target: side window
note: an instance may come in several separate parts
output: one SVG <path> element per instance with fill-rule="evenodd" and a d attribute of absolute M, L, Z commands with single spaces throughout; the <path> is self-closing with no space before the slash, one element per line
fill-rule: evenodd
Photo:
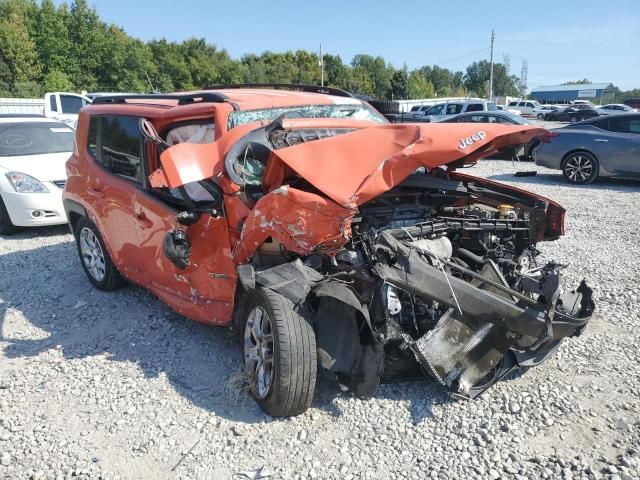
<path fill-rule="evenodd" d="M 62 113 L 73 114 L 77 114 L 82 107 L 86 104 L 85 100 L 79 97 L 68 95 L 60 95 L 60 98 Z"/>
<path fill-rule="evenodd" d="M 629 133 L 640 134 L 640 119 L 630 119 L 629 122 Z"/>
<path fill-rule="evenodd" d="M 468 104 L 467 109 L 466 111 L 469 112 L 479 111 L 483 111 L 483 107 L 482 104 Z"/>
<path fill-rule="evenodd" d="M 91 117 L 90 120 L 89 130 L 88 137 L 88 150 L 96 160 L 98 160 L 97 151 L 97 139 L 100 117 Z"/>
<path fill-rule="evenodd" d="M 508 106 L 511 107 L 516 107 L 518 103 L 519 102 L 513 101 L 511 101 Z"/>
<path fill-rule="evenodd" d="M 90 122 L 88 142 L 88 150 L 104 168 L 116 175 L 129 179 L 141 184 L 143 183 L 142 138 L 139 128 L 138 117 L 116 116 L 100 116 L 92 118 Z"/>
<path fill-rule="evenodd" d="M 608 130 L 619 133 L 630 133 L 630 120 L 627 118 L 611 118 L 609 121 L 609 126 Z"/>
<path fill-rule="evenodd" d="M 54 94 L 50 95 L 50 110 L 53 112 L 57 112 L 57 108 L 56 95 L 52 95 Z"/>
<path fill-rule="evenodd" d="M 518 107 L 525 107 L 525 103 L 527 102 L 519 102 L 518 105 Z"/>
<path fill-rule="evenodd" d="M 526 107 L 530 108 L 534 108 L 534 106 L 531 102 L 527 102 L 526 105 Z"/>
<path fill-rule="evenodd" d="M 446 108 L 446 114 L 448 115 L 457 114 L 461 112 L 464 105 L 460 104 L 448 104 Z"/>

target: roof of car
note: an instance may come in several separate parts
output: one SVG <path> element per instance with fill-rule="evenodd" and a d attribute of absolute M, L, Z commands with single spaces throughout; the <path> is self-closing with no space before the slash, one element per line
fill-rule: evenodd
<path fill-rule="evenodd" d="M 362 101 L 354 97 L 315 92 L 266 88 L 226 88 L 222 87 L 209 90 L 203 90 L 153 95 L 116 95 L 112 97 L 97 97 L 93 104 L 110 104 L 110 98 L 118 99 L 111 104 L 125 104 L 130 105 L 135 104 L 146 107 L 171 107 L 180 104 L 179 97 L 197 97 L 196 102 L 200 102 L 200 96 L 205 102 L 218 103 L 229 103 L 239 110 L 247 110 L 308 105 L 361 105 Z"/>

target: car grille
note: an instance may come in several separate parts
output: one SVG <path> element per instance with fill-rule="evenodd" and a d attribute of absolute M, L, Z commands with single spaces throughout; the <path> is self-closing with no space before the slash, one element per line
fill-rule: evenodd
<path fill-rule="evenodd" d="M 59 188 L 63 190 L 66 184 L 66 180 L 55 180 L 51 182 Z"/>

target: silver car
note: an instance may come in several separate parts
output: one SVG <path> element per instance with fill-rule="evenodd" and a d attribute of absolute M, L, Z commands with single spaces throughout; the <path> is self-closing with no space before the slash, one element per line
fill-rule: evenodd
<path fill-rule="evenodd" d="M 537 165 L 560 170 L 569 182 L 577 184 L 588 184 L 600 177 L 621 177 L 640 178 L 640 113 L 626 113 L 593 118 L 561 128 L 551 130 L 552 134 L 532 152 L 532 157 Z"/>

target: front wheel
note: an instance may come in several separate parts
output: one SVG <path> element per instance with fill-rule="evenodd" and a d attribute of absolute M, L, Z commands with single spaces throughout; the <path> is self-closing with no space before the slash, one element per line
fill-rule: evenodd
<path fill-rule="evenodd" d="M 5 235 L 9 235 L 17 231 L 17 227 L 12 223 L 10 218 L 6 207 L 1 197 L 0 198 L 0 234 Z"/>
<path fill-rule="evenodd" d="M 111 291 L 120 287 L 124 282 L 106 249 L 100 233 L 95 225 L 84 216 L 78 220 L 75 233 L 78 251 L 83 268 L 87 276 L 93 285 L 97 288 L 104 291 Z"/>
<path fill-rule="evenodd" d="M 243 346 L 246 373 L 249 377 L 250 390 L 263 410 L 271 416 L 294 416 L 305 412 L 311 404 L 315 388 L 317 369 L 315 334 L 312 326 L 306 318 L 299 313 L 292 302 L 276 292 L 260 287 L 248 293 L 243 306 L 244 331 Z"/>
<path fill-rule="evenodd" d="M 544 120 L 544 114 L 540 113 L 537 115 L 537 119 L 540 120 Z"/>
<path fill-rule="evenodd" d="M 570 119 L 571 124 L 572 123 L 575 123 L 579 121 L 578 117 L 574 116 L 573 115 Z"/>
<path fill-rule="evenodd" d="M 563 174 L 568 181 L 575 184 L 588 184 L 593 182 L 598 176 L 599 165 L 598 161 L 594 155 L 588 152 L 582 151 L 571 153 L 564 161 L 562 167 Z"/>

